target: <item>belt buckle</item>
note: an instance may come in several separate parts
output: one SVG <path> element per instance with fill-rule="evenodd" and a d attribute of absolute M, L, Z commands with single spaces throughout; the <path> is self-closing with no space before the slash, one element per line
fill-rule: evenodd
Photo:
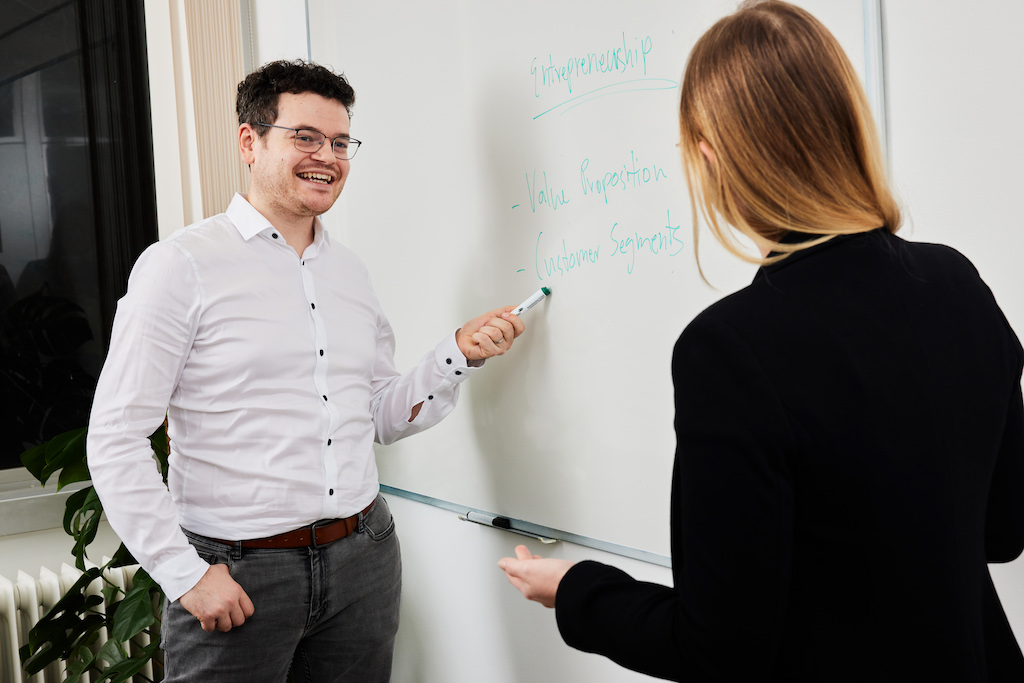
<path fill-rule="evenodd" d="M 316 532 L 318 525 L 326 526 L 332 523 L 332 520 L 319 520 L 310 525 L 311 537 L 311 547 L 318 550 L 321 546 L 318 542 Z"/>

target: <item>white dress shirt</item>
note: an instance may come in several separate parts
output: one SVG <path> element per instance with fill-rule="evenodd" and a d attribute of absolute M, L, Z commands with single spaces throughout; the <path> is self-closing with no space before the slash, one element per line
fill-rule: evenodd
<path fill-rule="evenodd" d="M 473 372 L 451 334 L 410 371 L 401 375 L 394 366 L 395 339 L 361 261 L 347 248 L 332 243 L 317 219 L 313 242 L 300 258 L 273 226 L 240 195 L 236 195 L 226 212 L 186 228 L 146 249 L 132 270 L 127 293 L 118 304 L 109 352 L 96 389 L 87 442 L 89 468 L 110 524 L 134 556 L 174 601 L 198 582 L 208 567 L 188 542 L 180 527 L 206 536 L 234 540 L 266 537 L 328 518 L 348 517 L 365 508 L 379 492 L 373 442 L 388 443 L 433 426 L 455 407 L 459 385 Z M 153 465 L 148 438 L 167 413 L 171 445 L 168 492 Z M 414 405 L 424 403 L 415 421 L 408 422 Z"/>

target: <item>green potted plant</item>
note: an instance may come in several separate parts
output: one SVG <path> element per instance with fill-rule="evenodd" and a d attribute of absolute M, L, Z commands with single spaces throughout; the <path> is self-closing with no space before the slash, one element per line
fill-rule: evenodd
<path fill-rule="evenodd" d="M 118 683 L 138 674 L 159 651 L 159 614 L 164 596 L 160 588 L 141 567 L 136 571 L 131 589 L 126 593 L 103 576 L 106 569 L 137 564 L 123 543 L 108 563 L 86 568 L 87 548 L 95 538 L 104 507 L 91 484 L 68 497 L 63 522 L 64 529 L 74 540 L 72 553 L 82 576 L 29 632 L 28 643 L 19 652 L 24 670 L 31 676 L 59 659 L 66 662 L 68 674 L 66 682 L 77 683 L 84 672 L 92 672 L 94 681 Z M 89 481 L 90 477 L 86 456 L 86 428 L 61 434 L 23 453 L 20 459 L 31 474 L 44 485 L 58 471 L 58 490 L 72 483 Z M 155 462 L 166 484 L 169 447 L 164 424 L 151 437 Z M 149 634 L 150 641 L 132 654 L 128 643 L 141 633 Z M 86 588 L 97 579 L 103 583 L 102 597 L 87 594 Z M 93 652 L 104 627 L 109 638 Z"/>

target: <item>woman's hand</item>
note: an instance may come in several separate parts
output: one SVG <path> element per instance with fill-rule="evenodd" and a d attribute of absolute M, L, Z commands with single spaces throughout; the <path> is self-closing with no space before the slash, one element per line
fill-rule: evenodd
<path fill-rule="evenodd" d="M 526 546 L 520 545 L 515 548 L 516 558 L 502 558 L 498 563 L 500 568 L 504 571 L 509 582 L 528 599 L 536 601 L 549 608 L 554 607 L 557 589 L 561 580 L 574 563 L 568 560 L 558 559 L 545 559 L 537 555 L 532 555 Z"/>

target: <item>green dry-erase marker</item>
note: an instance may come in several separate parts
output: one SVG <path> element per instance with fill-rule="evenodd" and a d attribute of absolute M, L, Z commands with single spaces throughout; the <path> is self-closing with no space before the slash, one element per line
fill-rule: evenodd
<path fill-rule="evenodd" d="M 513 310 L 512 313 L 518 316 L 531 308 L 539 302 L 546 296 L 550 295 L 551 291 L 549 287 L 543 287 L 535 293 L 520 305 Z"/>

